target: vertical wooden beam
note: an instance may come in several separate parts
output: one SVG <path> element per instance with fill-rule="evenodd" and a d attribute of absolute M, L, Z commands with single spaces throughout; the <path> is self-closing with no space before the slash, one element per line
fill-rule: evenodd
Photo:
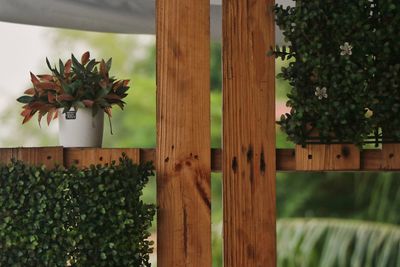
<path fill-rule="evenodd" d="M 276 187 L 275 120 L 275 76 L 274 59 L 266 55 L 272 45 L 274 47 L 274 29 L 273 0 L 223 0 L 223 66 L 224 70 L 223 79 L 223 162 L 224 234 L 224 266 L 229 267 L 271 267 L 276 266 Z"/>
<path fill-rule="evenodd" d="M 209 82 L 210 78 L 209 60 L 210 52 L 210 0 L 157 0 L 157 149 L 156 156 L 157 178 L 158 228 L 157 241 L 158 267 L 178 267 L 182 266 L 201 267 L 211 267 L 211 244 L 210 177 L 210 90 Z"/>

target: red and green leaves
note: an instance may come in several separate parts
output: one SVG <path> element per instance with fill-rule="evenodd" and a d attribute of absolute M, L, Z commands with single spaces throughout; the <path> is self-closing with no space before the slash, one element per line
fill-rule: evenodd
<path fill-rule="evenodd" d="M 94 115 L 101 109 L 111 118 L 111 109 L 113 105 L 118 105 L 122 110 L 125 104 L 122 99 L 126 97 L 129 86 L 129 80 L 117 80 L 109 75 L 112 63 L 112 58 L 106 61 L 103 59 L 99 61 L 90 58 L 90 53 L 86 52 L 81 55 L 80 62 L 72 53 L 71 58 L 64 63 L 61 59 L 54 68 L 46 57 L 46 63 L 52 74 L 45 74 L 37 75 L 30 73 L 32 87 L 25 90 L 24 95 L 18 98 L 17 101 L 24 104 L 21 114 L 24 118 L 23 123 L 28 122 L 37 112 L 39 124 L 45 116 L 48 124 L 53 120 L 57 118 L 57 110 L 61 108 L 67 111 L 72 108 L 76 109 L 83 108 L 91 108 Z"/>

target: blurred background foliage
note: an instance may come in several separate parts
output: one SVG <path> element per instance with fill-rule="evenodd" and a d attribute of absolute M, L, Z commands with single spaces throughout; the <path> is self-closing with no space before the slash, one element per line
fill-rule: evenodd
<path fill-rule="evenodd" d="M 377 266 L 388 267 L 400 266 L 400 259 L 395 259 L 400 253 L 399 233 L 400 215 L 400 175 L 394 173 L 277 173 L 278 246 L 279 267 L 303 266 L 307 267 L 322 266 Z M 110 73 L 118 77 L 131 79 L 131 88 L 126 100 L 127 104 L 125 111 L 114 110 L 112 119 L 114 131 L 113 137 L 106 128 L 104 147 L 156 147 L 156 95 L 155 74 L 156 54 L 154 37 L 150 37 L 84 32 L 65 30 L 52 30 L 50 35 L 54 50 L 49 52 L 49 59 L 54 62 L 60 57 L 67 58 L 71 52 L 79 54 L 89 49 L 95 58 L 113 58 L 113 67 Z M 1 137 L 0 146 L 21 146 L 33 143 L 38 146 L 57 145 L 56 122 L 49 131 L 44 125 L 41 130 L 34 120 L 21 127 L 20 106 L 15 102 L 0 117 L 0 121 L 5 125 L 10 125 L 10 133 Z M 214 42 L 211 46 L 211 99 L 212 147 L 221 147 L 222 84 L 221 69 L 221 45 Z M 212 174 L 213 267 L 222 266 L 222 178 L 220 174 Z M 284 108 L 289 85 L 277 79 L 277 106 Z M 295 147 L 277 127 L 277 147 L 282 148 Z M 145 190 L 144 198 L 155 203 L 155 178 Z M 277 73 L 284 63 L 277 60 Z M 26 88 L 16 88 L 22 92 Z M 43 58 L 43 71 L 46 68 Z"/>

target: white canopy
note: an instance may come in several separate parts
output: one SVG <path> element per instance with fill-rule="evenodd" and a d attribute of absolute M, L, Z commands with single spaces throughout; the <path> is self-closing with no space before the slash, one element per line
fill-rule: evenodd
<path fill-rule="evenodd" d="M 92 31 L 121 33 L 144 34 L 155 34 L 155 0 L 0 0 L 0 21 L 52 27 L 57 27 Z M 221 12 L 221 0 L 210 0 L 211 4 L 211 34 L 213 40 L 220 40 L 222 23 Z M 276 2 L 286 5 L 294 1 L 289 0 L 279 0 Z M 280 34 L 277 29 L 277 40 L 280 40 Z"/>

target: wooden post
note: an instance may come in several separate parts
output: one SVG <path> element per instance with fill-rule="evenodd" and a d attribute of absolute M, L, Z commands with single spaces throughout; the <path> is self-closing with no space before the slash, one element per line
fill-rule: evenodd
<path fill-rule="evenodd" d="M 267 53 L 274 44 L 274 29 L 273 0 L 223 0 L 223 7 L 223 167 L 224 239 L 224 267 L 271 267 L 276 266 L 276 190 L 275 186 L 276 174 L 275 131 L 275 65 L 273 57 L 268 57 Z"/>
<path fill-rule="evenodd" d="M 156 154 L 158 219 L 157 224 L 157 264 L 161 267 L 178 267 L 182 266 L 199 267 L 211 267 L 211 247 L 210 156 L 210 69 L 209 65 L 210 47 L 210 0 L 157 0 L 157 150 Z"/>

